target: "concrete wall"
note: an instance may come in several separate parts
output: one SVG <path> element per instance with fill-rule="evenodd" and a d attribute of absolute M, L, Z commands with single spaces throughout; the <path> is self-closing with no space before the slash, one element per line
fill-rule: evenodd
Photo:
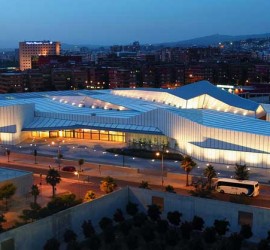
<path fill-rule="evenodd" d="M 98 224 L 101 218 L 105 216 L 112 218 L 112 217 L 118 207 L 124 211 L 128 200 L 128 195 L 129 189 L 125 188 L 90 202 L 81 204 L 75 207 L 63 211 L 43 219 L 0 234 L 0 250 L 4 250 L 1 246 L 2 243 L 10 239 L 14 239 L 15 250 L 27 250 L 42 249 L 48 239 L 54 237 L 63 242 L 63 235 L 66 229 L 72 229 L 81 239 L 83 235 L 81 226 L 84 220 L 91 220 L 97 231 L 100 231 Z"/>
<path fill-rule="evenodd" d="M 12 183 L 17 187 L 15 195 L 15 197 L 17 196 L 21 197 L 22 196 L 28 195 L 31 190 L 31 188 L 33 184 L 33 177 L 32 173 L 28 173 L 30 174 L 27 174 L 13 178 L 9 180 L 2 182 L 1 182 L 0 186 L 1 186 L 6 183 Z"/>
<path fill-rule="evenodd" d="M 195 215 L 202 217 L 205 222 L 205 226 L 212 226 L 215 219 L 227 219 L 230 223 L 230 232 L 239 232 L 241 227 L 238 223 L 238 215 L 239 211 L 244 212 L 248 212 L 253 214 L 253 222 L 252 227 L 253 235 L 252 240 L 257 241 L 260 239 L 267 237 L 267 231 L 270 230 L 270 209 L 244 205 L 228 202 L 224 202 L 215 200 L 199 198 L 190 196 L 185 196 L 163 192 L 148 190 L 137 188 L 130 188 L 129 196 L 129 200 L 140 205 L 140 210 L 147 210 L 147 205 L 152 204 L 152 196 L 164 198 L 164 211 L 162 216 L 166 217 L 168 212 L 177 210 L 183 214 L 182 221 L 191 221 Z"/>
<path fill-rule="evenodd" d="M 205 221 L 205 226 L 212 226 L 215 219 L 227 219 L 230 223 L 230 232 L 239 232 L 240 226 L 238 223 L 238 215 L 239 211 L 252 213 L 253 217 L 252 230 L 254 235 L 252 240 L 257 241 L 267 236 L 267 232 L 270 228 L 270 210 L 262 208 L 237 204 L 233 203 L 199 198 L 149 190 L 136 188 L 125 188 L 107 195 L 93 201 L 79 205 L 38 221 L 23 226 L 0 234 L 0 250 L 7 250 L 1 248 L 1 244 L 9 239 L 13 239 L 16 250 L 42 249 L 47 240 L 54 237 L 63 242 L 63 235 L 66 229 L 71 229 L 82 239 L 83 235 L 81 226 L 84 220 L 90 219 L 97 231 L 100 231 L 98 224 L 102 217 L 112 217 L 117 208 L 125 211 L 126 204 L 130 201 L 138 204 L 141 211 L 147 211 L 147 205 L 152 204 L 152 197 L 159 197 L 164 199 L 164 210 L 162 216 L 165 218 L 168 212 L 177 210 L 183 213 L 182 220 L 192 221 L 194 215 L 201 216 Z M 14 250 L 9 248 L 8 250 Z"/>
<path fill-rule="evenodd" d="M 9 174 L 9 169 L 1 168 L 1 176 L 5 178 L 5 180 L 0 182 L 0 186 L 2 186 L 7 183 L 12 183 L 17 187 L 16 192 L 14 196 L 16 197 L 17 196 L 19 197 L 27 195 L 31 190 L 31 188 L 33 184 L 33 176 L 32 172 L 21 171 L 19 170 L 10 169 L 10 173 Z"/>

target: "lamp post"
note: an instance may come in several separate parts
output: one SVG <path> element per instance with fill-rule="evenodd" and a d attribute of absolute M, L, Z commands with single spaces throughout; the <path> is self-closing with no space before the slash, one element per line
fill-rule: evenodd
<path fill-rule="evenodd" d="M 80 174 L 80 172 L 79 171 L 75 171 L 74 174 L 74 175 L 78 177 L 79 193 L 79 198 L 81 195 L 81 186 L 79 182 Z"/>
<path fill-rule="evenodd" d="M 163 160 L 164 158 L 164 151 L 161 151 L 161 153 L 159 152 L 156 153 L 156 156 L 160 156 L 161 154 L 161 182 L 163 188 L 164 185 L 164 160 Z M 167 153 L 170 151 L 166 150 L 165 152 Z"/>
<path fill-rule="evenodd" d="M 62 142 L 63 143 L 66 141 L 62 140 L 64 141 L 58 140 L 57 141 L 57 148 L 58 146 L 57 153 L 57 157 L 58 167 L 60 171 L 61 165 L 61 160 L 63 157 L 63 155 L 61 153 L 61 147 L 60 143 Z M 51 144 L 54 145 L 55 145 L 55 143 L 53 140 Z"/>
<path fill-rule="evenodd" d="M 78 182 L 79 180 L 79 175 L 80 177 L 79 171 L 75 171 L 74 174 L 74 175 L 78 177 Z"/>
<path fill-rule="evenodd" d="M 122 165 L 124 168 L 125 164 L 125 160 L 124 149 L 121 149 L 122 153 Z"/>

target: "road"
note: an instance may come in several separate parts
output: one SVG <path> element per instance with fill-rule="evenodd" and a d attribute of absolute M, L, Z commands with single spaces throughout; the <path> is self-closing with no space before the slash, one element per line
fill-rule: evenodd
<path fill-rule="evenodd" d="M 95 192 L 98 197 L 105 194 L 99 190 L 99 186 L 101 181 L 104 176 L 102 175 L 98 176 L 94 175 L 91 175 L 91 171 L 86 171 L 78 176 L 75 176 L 74 173 L 60 171 L 61 176 L 65 181 L 59 184 L 62 190 L 67 190 L 75 194 L 79 197 L 83 198 L 85 194 L 89 189 Z M 254 205 L 254 206 L 270 208 L 270 185 L 260 185 L 260 195 L 257 197 L 244 197 L 246 204 Z M 9 168 L 19 169 L 35 173 L 35 183 L 39 184 L 41 181 L 44 186 L 45 183 L 45 177 L 47 173 L 48 169 L 43 166 L 37 165 L 36 164 L 28 165 L 9 163 Z M 131 180 L 119 179 L 115 178 L 119 189 L 126 186 L 138 187 L 142 179 L 135 176 Z M 179 180 L 178 185 L 174 185 L 176 193 L 183 195 L 190 195 L 190 190 L 193 190 L 193 187 L 185 187 L 184 177 L 183 180 Z M 237 200 L 242 201 L 243 197 L 233 195 L 223 194 L 218 193 L 214 192 L 214 199 L 225 201 Z M 150 184 L 151 189 L 160 191 L 164 190 L 158 180 Z M 165 179 L 165 186 L 171 183 L 169 179 Z M 159 176 L 152 176 L 151 180 L 159 179 Z M 42 174 L 42 179 L 40 178 L 40 174 Z M 147 179 L 146 175 L 143 179 Z"/>

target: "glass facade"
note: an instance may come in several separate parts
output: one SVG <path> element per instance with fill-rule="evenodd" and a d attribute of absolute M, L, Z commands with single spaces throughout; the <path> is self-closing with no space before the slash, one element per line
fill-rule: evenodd
<path fill-rule="evenodd" d="M 125 142 L 125 135 L 127 135 L 123 132 L 110 131 L 102 130 L 81 129 L 75 129 L 77 130 L 71 130 L 51 131 L 32 131 L 31 134 L 32 137 L 41 138 L 45 137 L 50 138 L 58 138 L 56 137 L 71 138 L 82 139 L 91 140 L 112 141 L 121 142 Z"/>

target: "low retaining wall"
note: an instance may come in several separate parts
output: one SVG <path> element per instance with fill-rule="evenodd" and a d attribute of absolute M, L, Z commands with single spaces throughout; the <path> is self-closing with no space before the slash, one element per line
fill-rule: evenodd
<path fill-rule="evenodd" d="M 240 228 L 241 218 L 241 214 L 248 214 L 251 220 L 252 231 L 253 233 L 252 241 L 258 241 L 263 238 L 267 238 L 267 232 L 270 228 L 270 210 L 268 209 L 214 200 L 204 199 L 200 198 L 150 190 L 137 188 L 129 188 L 127 187 L 90 202 L 81 204 L 77 206 L 58 213 L 46 218 L 0 234 L 0 250 L 19 250 L 42 249 L 47 240 L 54 237 L 63 243 L 63 235 L 66 229 L 72 229 L 82 240 L 82 230 L 81 226 L 84 220 L 91 220 L 96 230 L 100 231 L 98 224 L 101 218 L 106 216 L 112 218 L 115 211 L 119 207 L 124 213 L 126 205 L 129 201 L 133 202 L 139 205 L 139 210 L 146 211 L 148 205 L 158 202 L 163 208 L 162 217 L 165 218 L 168 212 L 178 210 L 183 214 L 182 221 L 191 221 L 195 215 L 202 217 L 205 222 L 205 227 L 213 225 L 215 219 L 227 219 L 230 223 L 230 232 L 239 232 Z"/>
<path fill-rule="evenodd" d="M 81 226 L 84 220 L 91 220 L 97 231 L 100 231 L 98 224 L 101 218 L 105 216 L 113 218 L 112 217 L 118 207 L 123 211 L 125 211 L 125 207 L 128 201 L 128 195 L 129 189 L 125 188 L 90 202 L 84 203 L 66 210 L 40 220 L 17 228 L 0 234 L 0 250 L 27 250 L 42 249 L 48 239 L 54 237 L 63 243 L 63 235 L 66 229 L 72 229 L 78 236 L 81 240 L 83 234 Z"/>
<path fill-rule="evenodd" d="M 147 209 L 147 205 L 152 204 L 155 199 L 163 203 L 163 215 L 165 218 L 168 212 L 177 210 L 183 214 L 182 221 L 191 221 L 195 215 L 202 217 L 205 222 L 205 227 L 209 226 L 213 226 L 215 219 L 227 219 L 230 223 L 230 232 L 239 232 L 241 227 L 243 220 L 248 218 L 241 218 L 241 214 L 249 215 L 251 219 L 251 223 L 253 235 L 251 239 L 253 242 L 267 237 L 267 233 L 270 229 L 270 209 L 233 203 L 190 196 L 185 196 L 163 192 L 162 192 L 131 187 L 129 195 L 130 201 L 131 201 L 140 205 L 140 209 L 146 211 Z"/>

